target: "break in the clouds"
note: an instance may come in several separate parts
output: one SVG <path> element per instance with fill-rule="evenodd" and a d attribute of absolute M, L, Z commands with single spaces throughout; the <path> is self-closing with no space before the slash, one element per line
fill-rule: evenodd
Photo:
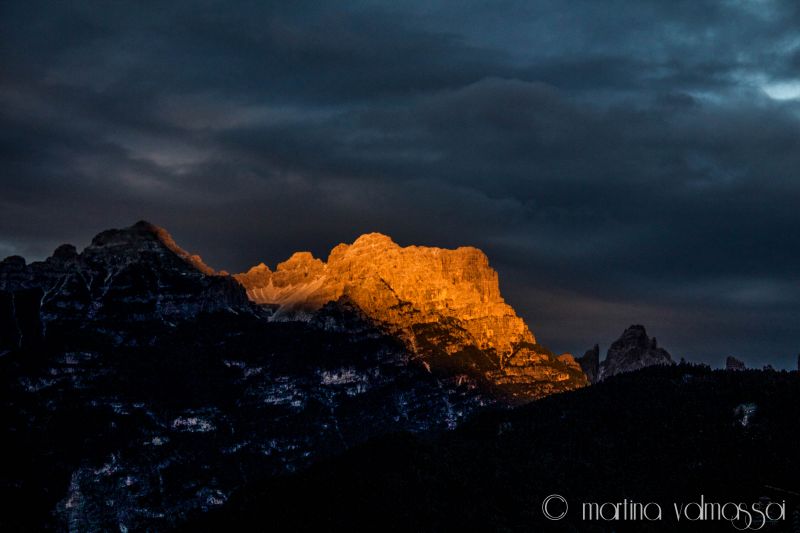
<path fill-rule="evenodd" d="M 792 0 L 523 1 L 465 2 L 114 2 L 3 2 L 0 6 L 0 253 L 42 258 L 64 240 L 83 245 L 99 230 L 146 218 L 169 229 L 180 242 L 218 268 L 237 271 L 263 260 L 273 265 L 298 248 L 324 255 L 332 246 L 368 231 L 385 231 L 402 244 L 475 245 L 485 250 L 500 273 L 503 292 L 545 344 L 579 353 L 598 341 L 605 346 L 629 324 L 642 322 L 676 355 L 717 364 L 729 353 L 753 363 L 789 367 L 800 349 L 800 86 L 800 4 Z"/>

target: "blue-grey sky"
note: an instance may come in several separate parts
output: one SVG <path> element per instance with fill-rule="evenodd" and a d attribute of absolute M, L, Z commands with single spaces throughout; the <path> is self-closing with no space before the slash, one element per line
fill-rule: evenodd
<path fill-rule="evenodd" d="M 178 242 L 220 270 L 239 271 L 261 261 L 273 266 L 299 248 L 324 257 L 333 245 L 369 231 L 384 231 L 401 244 L 480 246 L 500 273 L 503 293 L 546 346 L 579 354 L 598 341 L 604 349 L 630 323 L 643 323 L 673 355 L 718 364 L 731 353 L 754 365 L 794 366 L 800 343 L 800 2 L 792 0 L 564 0 L 288 2 L 224 1 L 40 2 L 27 0 L 0 2 L 0 256 L 16 254 L 39 260 L 64 241 L 83 246 L 101 229 L 129 225 L 142 217 L 169 229 Z"/>

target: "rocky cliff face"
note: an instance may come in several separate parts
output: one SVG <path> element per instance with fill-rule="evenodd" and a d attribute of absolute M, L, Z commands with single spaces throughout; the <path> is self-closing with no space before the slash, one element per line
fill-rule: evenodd
<path fill-rule="evenodd" d="M 374 320 L 391 328 L 413 342 L 413 324 L 438 323 L 443 319 L 456 319 L 478 349 L 495 352 L 498 360 L 508 358 L 520 342 L 535 343 L 535 338 L 526 325 L 504 301 L 500 294 L 497 273 L 489 267 L 487 257 L 479 250 L 467 246 L 453 250 L 415 246 L 402 248 L 385 235 L 374 233 L 361 236 L 352 245 L 340 244 L 332 250 L 326 263 L 305 252 L 296 253 L 272 272 L 263 264 L 235 277 L 247 288 L 250 297 L 254 302 L 279 306 L 275 317 L 294 318 L 313 313 L 329 302 L 349 298 Z"/>
<path fill-rule="evenodd" d="M 620 373 L 628 372 L 655 365 L 670 365 L 674 364 L 670 355 L 667 351 L 657 346 L 656 338 L 649 338 L 643 325 L 632 325 L 624 331 L 620 338 L 613 343 L 609 349 L 606 358 L 600 366 L 598 381 Z"/>
<path fill-rule="evenodd" d="M 272 307 L 275 320 L 310 320 L 324 305 L 345 303 L 356 307 L 383 331 L 398 337 L 434 370 L 456 365 L 480 374 L 524 399 L 584 385 L 587 381 L 571 356 L 557 358 L 536 344 L 536 339 L 524 322 L 504 300 L 500 294 L 497 274 L 490 266 L 484 253 L 472 247 L 464 247 L 453 250 L 419 246 L 401 247 L 385 235 L 373 233 L 360 236 L 353 244 L 340 244 L 333 249 L 324 263 L 307 252 L 297 252 L 273 271 L 263 264 L 235 277 L 246 289 L 251 301 Z"/>
<path fill-rule="evenodd" d="M 599 345 L 596 344 L 592 349 L 586 351 L 584 355 L 577 360 L 583 371 L 586 375 L 589 383 L 593 384 L 598 381 L 600 369 L 600 352 Z"/>

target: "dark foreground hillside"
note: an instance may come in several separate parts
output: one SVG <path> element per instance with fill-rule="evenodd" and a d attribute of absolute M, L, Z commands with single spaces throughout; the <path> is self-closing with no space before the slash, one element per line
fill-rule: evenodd
<path fill-rule="evenodd" d="M 511 411 L 484 414 L 457 430 L 432 439 L 401 433 L 373 441 L 299 474 L 242 489 L 219 510 L 191 525 L 191 529 L 286 531 L 309 530 L 456 531 L 737 531 L 728 521 L 676 522 L 673 503 L 697 502 L 702 494 L 707 502 L 786 502 L 786 520 L 751 526 L 752 531 L 797 531 L 800 526 L 800 377 L 797 372 L 728 372 L 681 365 L 652 368 L 616 377 L 587 389 L 550 397 Z M 659 502 L 664 514 L 661 522 L 595 522 L 581 520 L 581 502 L 621 502 L 625 499 L 641 502 Z M 571 502 L 568 517 L 558 522 L 542 518 L 542 499 L 556 492 Z"/>

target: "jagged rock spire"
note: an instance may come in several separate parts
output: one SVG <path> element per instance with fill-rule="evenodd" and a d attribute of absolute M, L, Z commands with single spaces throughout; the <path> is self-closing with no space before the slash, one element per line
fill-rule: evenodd
<path fill-rule="evenodd" d="M 620 373 L 641 369 L 648 366 L 674 364 L 670 354 L 665 350 L 658 347 L 655 338 L 649 338 L 643 325 L 632 325 L 625 330 L 619 339 L 614 342 L 609 349 L 606 358 L 600 366 L 598 381 Z"/>

